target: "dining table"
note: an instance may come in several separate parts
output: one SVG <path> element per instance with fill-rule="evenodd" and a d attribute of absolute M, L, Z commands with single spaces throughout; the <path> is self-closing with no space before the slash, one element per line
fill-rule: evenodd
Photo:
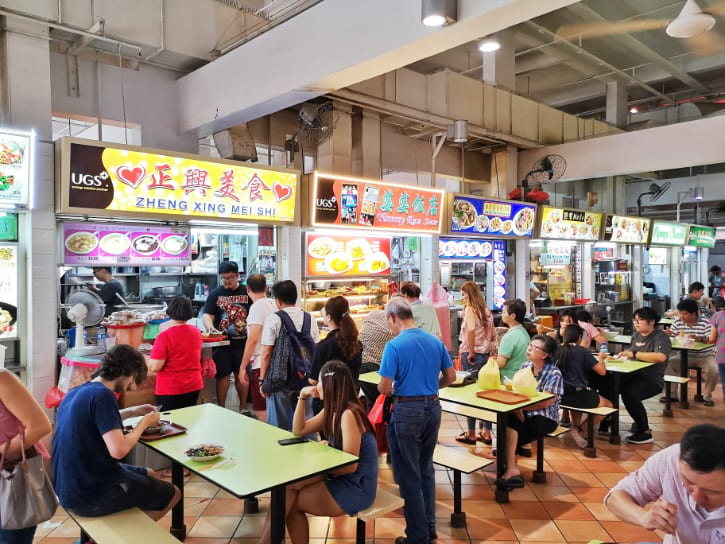
<path fill-rule="evenodd" d="M 171 534 L 182 541 L 187 536 L 184 521 L 184 483 L 183 470 L 187 469 L 238 498 L 249 498 L 271 490 L 271 543 L 282 544 L 285 534 L 285 494 L 287 485 L 357 462 L 358 457 L 316 441 L 281 446 L 278 440 L 293 437 L 292 433 L 214 404 L 207 403 L 162 413 L 173 425 L 185 428 L 185 433 L 158 439 L 141 439 L 141 443 L 172 460 L 172 483 L 180 489 L 182 497 L 172 510 Z M 193 460 L 184 452 L 199 444 L 223 445 L 224 452 L 217 458 L 206 461 Z"/>

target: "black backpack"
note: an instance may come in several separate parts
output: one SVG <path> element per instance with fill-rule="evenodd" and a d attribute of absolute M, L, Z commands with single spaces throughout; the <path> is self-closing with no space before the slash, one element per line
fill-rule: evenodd
<path fill-rule="evenodd" d="M 274 344 L 268 373 L 262 387 L 263 391 L 268 394 L 285 389 L 296 391 L 309 384 L 307 378 L 311 368 L 311 361 L 314 350 L 315 343 L 310 333 L 311 327 L 311 315 L 305 311 L 302 329 L 298 332 L 287 312 L 281 310 L 275 313 L 279 316 L 282 325 Z"/>

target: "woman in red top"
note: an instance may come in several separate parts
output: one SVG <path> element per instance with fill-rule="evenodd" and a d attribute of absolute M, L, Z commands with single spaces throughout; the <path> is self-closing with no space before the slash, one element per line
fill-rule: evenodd
<path fill-rule="evenodd" d="M 200 390 L 203 389 L 203 380 L 201 372 L 201 360 L 202 338 L 201 333 L 196 326 L 187 324 L 187 321 L 193 317 L 193 307 L 188 297 L 179 296 L 171 300 L 166 311 L 171 319 L 171 326 L 159 334 L 154 342 L 149 365 L 151 372 L 157 373 L 155 389 L 156 403 L 161 406 L 161 411 L 192 406 L 197 403 Z"/>

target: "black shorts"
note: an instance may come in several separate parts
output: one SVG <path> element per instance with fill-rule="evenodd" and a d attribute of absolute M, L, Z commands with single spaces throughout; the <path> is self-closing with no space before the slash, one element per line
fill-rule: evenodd
<path fill-rule="evenodd" d="M 98 496 L 94 502 L 86 506 L 70 508 L 74 513 L 84 516 L 93 517 L 102 516 L 135 507 L 145 511 L 157 511 L 164 510 L 172 500 L 175 492 L 174 486 L 170 483 L 148 476 L 146 468 L 120 463 L 121 475 L 115 484 L 106 492 Z"/>
<path fill-rule="evenodd" d="M 518 432 L 518 447 L 525 445 L 551 432 L 557 428 L 558 423 L 555 421 L 538 414 L 530 417 L 526 417 L 523 423 L 514 413 L 509 413 L 507 422 L 510 427 Z"/>
<path fill-rule="evenodd" d="M 561 398 L 561 404 L 577 408 L 596 408 L 599 404 L 599 395 L 596 391 L 589 389 L 583 389 L 579 391 L 565 389 L 564 395 Z"/>
<path fill-rule="evenodd" d="M 225 346 L 216 348 L 213 353 L 213 357 L 217 370 L 215 377 L 216 379 L 227 377 L 231 374 L 239 375 L 242 357 L 244 349 L 244 343 L 240 346 Z"/>

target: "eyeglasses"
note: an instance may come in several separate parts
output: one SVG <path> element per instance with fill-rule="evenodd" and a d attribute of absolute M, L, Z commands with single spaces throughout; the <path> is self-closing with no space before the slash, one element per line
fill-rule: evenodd
<path fill-rule="evenodd" d="M 540 351 L 545 352 L 547 351 L 542 347 L 539 346 L 532 343 L 529 343 L 529 347 L 540 350 Z"/>
<path fill-rule="evenodd" d="M 238 274 L 229 274 L 225 275 L 220 275 L 221 280 L 224 282 L 229 282 L 233 281 L 238 278 Z"/>

